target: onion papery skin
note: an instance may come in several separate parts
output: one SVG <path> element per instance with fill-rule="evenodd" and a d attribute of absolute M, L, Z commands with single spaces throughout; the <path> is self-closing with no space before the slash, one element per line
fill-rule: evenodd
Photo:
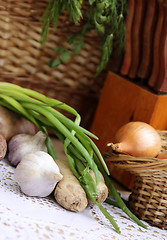
<path fill-rule="evenodd" d="M 119 129 L 118 130 L 115 135 L 114 144 L 112 144 L 112 147 L 116 152 L 129 155 L 136 157 L 156 157 L 159 153 L 161 149 L 161 140 L 160 136 L 156 130 L 151 126 L 148 124 L 144 122 L 137 121 L 135 122 L 130 122 L 124 125 Z"/>
<path fill-rule="evenodd" d="M 164 151 L 158 154 L 157 158 L 160 159 L 167 159 L 167 150 Z"/>

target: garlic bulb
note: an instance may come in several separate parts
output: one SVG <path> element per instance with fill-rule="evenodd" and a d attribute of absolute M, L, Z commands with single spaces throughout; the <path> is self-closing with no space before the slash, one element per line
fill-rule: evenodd
<path fill-rule="evenodd" d="M 17 166 L 17 165 L 21 160 L 24 155 L 31 152 L 32 153 L 38 151 L 43 151 L 47 152 L 47 149 L 45 144 L 46 136 L 41 130 L 34 135 L 26 134 L 18 134 L 11 138 L 10 142 L 9 140 L 8 148 L 9 152 L 8 155 L 8 159 L 11 163 L 13 166 Z"/>
<path fill-rule="evenodd" d="M 59 170 L 58 166 L 53 159 L 48 153 L 42 151 L 38 151 L 34 153 L 29 153 L 25 155 L 24 156 L 21 161 L 17 166 L 15 170 L 14 177 L 16 181 L 19 185 L 23 193 L 24 193 L 29 196 L 33 196 L 44 197 L 48 196 L 54 189 L 56 185 L 63 177 Z"/>

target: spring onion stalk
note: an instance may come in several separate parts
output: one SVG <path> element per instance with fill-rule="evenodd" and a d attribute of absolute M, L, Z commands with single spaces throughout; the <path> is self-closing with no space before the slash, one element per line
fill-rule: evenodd
<path fill-rule="evenodd" d="M 57 100 L 52 98 L 49 98 L 42 94 L 33 90 L 25 88 L 23 88 L 17 85 L 11 83 L 1 82 L 0 85 L 0 91 L 4 92 L 3 91 L 3 90 L 6 91 L 10 89 L 10 91 L 17 93 L 15 94 L 20 93 L 25 94 L 25 96 L 27 96 L 32 97 L 41 101 L 46 104 L 50 105 L 51 106 L 55 106 L 72 114 L 78 119 L 80 119 L 80 116 L 75 109 L 74 109 L 68 105 Z M 23 100 L 24 102 L 24 99 Z"/>
<path fill-rule="evenodd" d="M 116 207 L 120 208 L 117 202 L 108 198 L 105 200 L 105 203 L 107 203 Z"/>
<path fill-rule="evenodd" d="M 111 180 L 104 170 L 101 164 L 96 156 L 95 155 L 94 159 L 99 169 L 103 175 L 105 182 L 109 189 L 109 193 L 115 200 L 117 204 L 117 206 L 121 208 L 122 210 L 123 211 L 134 221 L 139 225 L 146 229 L 148 228 L 129 210 L 124 202 L 117 191 Z"/>
<path fill-rule="evenodd" d="M 120 232 L 119 228 L 117 224 L 113 218 L 101 204 L 90 194 L 90 189 L 89 191 L 88 185 L 83 185 L 82 183 L 82 186 L 88 196 L 91 200 L 92 201 L 97 205 L 105 217 L 108 219 L 115 229 L 117 233 L 121 233 Z"/>
<path fill-rule="evenodd" d="M 76 162 L 76 167 L 78 171 L 84 178 L 85 182 L 83 182 L 82 180 L 81 185 L 85 191 L 87 195 L 99 208 L 105 217 L 108 219 L 115 229 L 116 232 L 119 233 L 121 233 L 120 232 L 119 228 L 117 224 L 113 218 L 107 211 L 96 199 L 97 194 L 97 190 L 94 183 L 93 179 L 89 172 L 85 167 L 82 162 L 81 163 L 78 159 Z M 91 183 L 89 185 L 84 183 L 87 182 Z"/>
<path fill-rule="evenodd" d="M 112 217 L 95 198 L 97 194 L 96 186 L 99 182 L 99 168 L 103 175 L 107 185 L 109 186 L 110 192 L 115 199 L 119 207 L 141 226 L 146 227 L 137 218 L 136 219 L 126 206 L 110 181 L 108 169 L 97 147 L 94 143 L 91 138 L 97 139 L 96 136 L 80 126 L 81 118 L 75 109 L 55 99 L 49 98 L 44 95 L 33 90 L 21 87 L 12 83 L 0 82 L 0 105 L 1 105 L 24 117 L 35 124 L 36 126 L 46 134 L 46 145 L 49 153 L 56 161 L 57 155 L 48 134 L 47 129 L 52 130 L 55 134 L 64 144 L 64 151 L 67 157 L 69 165 L 74 175 L 76 176 L 87 195 L 92 201 L 96 203 L 99 208 L 104 215 L 110 222 L 118 233 L 120 232 L 118 227 Z M 69 119 L 57 110 L 63 110 L 74 115 L 76 119 L 73 121 Z M 96 183 L 93 180 L 90 174 L 91 170 L 95 173 Z"/>
<path fill-rule="evenodd" d="M 86 166 L 85 168 L 85 166 L 80 160 L 76 158 L 75 163 L 77 171 L 77 173 L 78 171 L 82 180 L 82 184 L 87 185 L 89 184 L 87 183 L 91 183 L 89 185 L 89 191 L 91 195 L 91 196 L 96 197 L 98 196 L 96 185 L 91 175 L 90 176 L 89 166 Z"/>
<path fill-rule="evenodd" d="M 78 160 L 80 159 L 75 158 L 76 161 L 73 160 L 75 159 L 68 154 L 67 155 L 68 161 L 70 166 L 73 173 L 79 181 L 82 187 L 86 193 L 89 198 L 98 206 L 100 210 L 103 214 L 110 222 L 115 229 L 116 233 L 120 233 L 119 227 L 113 218 L 107 211 L 95 198 L 97 194 L 97 190 L 94 182 L 91 175 L 90 176 L 89 170 L 85 168 L 83 164 Z M 66 147 L 70 145 L 70 142 L 68 142 L 66 146 Z M 67 151 L 67 147 L 66 150 L 64 151 Z M 77 167 L 77 171 L 76 169 Z"/>

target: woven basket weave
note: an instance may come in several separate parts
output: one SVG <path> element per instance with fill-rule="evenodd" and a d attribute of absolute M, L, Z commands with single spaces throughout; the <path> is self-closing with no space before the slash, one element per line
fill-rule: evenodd
<path fill-rule="evenodd" d="M 99 38 L 93 31 L 88 34 L 85 41 L 86 48 L 77 56 L 69 62 L 54 68 L 49 68 L 48 65 L 49 60 L 56 57 L 53 49 L 60 45 L 65 46 L 70 33 L 73 33 L 80 29 L 69 22 L 69 18 L 65 15 L 61 17 L 57 31 L 54 32 L 50 29 L 49 37 L 45 45 L 41 46 L 40 42 L 41 38 L 41 24 L 40 19 L 47 5 L 48 1 L 46 0 L 25 0 L 27 1 L 19 0 L 0 0 L 0 81 L 5 81 L 10 82 L 39 91 L 50 97 L 56 98 L 67 103 L 76 109 L 81 115 L 83 120 L 82 123 L 85 127 L 89 124 L 93 116 L 98 100 L 105 76 L 105 72 L 95 78 L 96 69 L 99 63 L 101 53 L 99 50 Z"/>
<path fill-rule="evenodd" d="M 105 156 L 104 157 L 106 162 L 109 162 L 120 168 L 125 169 L 135 175 L 134 187 L 132 188 L 132 192 L 129 198 L 129 207 L 135 215 L 155 226 L 157 226 L 163 229 L 167 229 L 167 159 L 148 158 L 134 157 L 129 156 L 121 154 L 116 154 L 112 149 L 112 147 L 108 147 L 105 152 Z M 162 141 L 162 151 L 167 150 L 167 131 L 158 131 L 161 137 Z"/>

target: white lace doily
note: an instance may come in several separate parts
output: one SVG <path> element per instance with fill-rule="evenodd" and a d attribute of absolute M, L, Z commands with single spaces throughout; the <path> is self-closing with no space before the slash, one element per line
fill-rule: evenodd
<path fill-rule="evenodd" d="M 17 184 L 13 178 L 14 168 L 8 164 L 8 161 L 4 160 L 0 162 L 0 240 L 50 240 L 79 240 L 83 239 L 90 240 L 109 240 L 113 239 L 118 240 L 156 240 L 158 239 L 163 240 L 167 239 L 167 231 L 154 227 L 148 226 L 148 231 L 142 228 L 132 221 L 119 209 L 104 203 L 104 206 L 114 218 L 121 230 L 121 234 L 117 234 L 110 223 L 105 218 L 100 211 L 97 206 L 90 206 L 81 213 L 76 213 L 65 210 L 57 204 L 52 196 L 44 198 L 29 197 L 21 193 Z"/>

